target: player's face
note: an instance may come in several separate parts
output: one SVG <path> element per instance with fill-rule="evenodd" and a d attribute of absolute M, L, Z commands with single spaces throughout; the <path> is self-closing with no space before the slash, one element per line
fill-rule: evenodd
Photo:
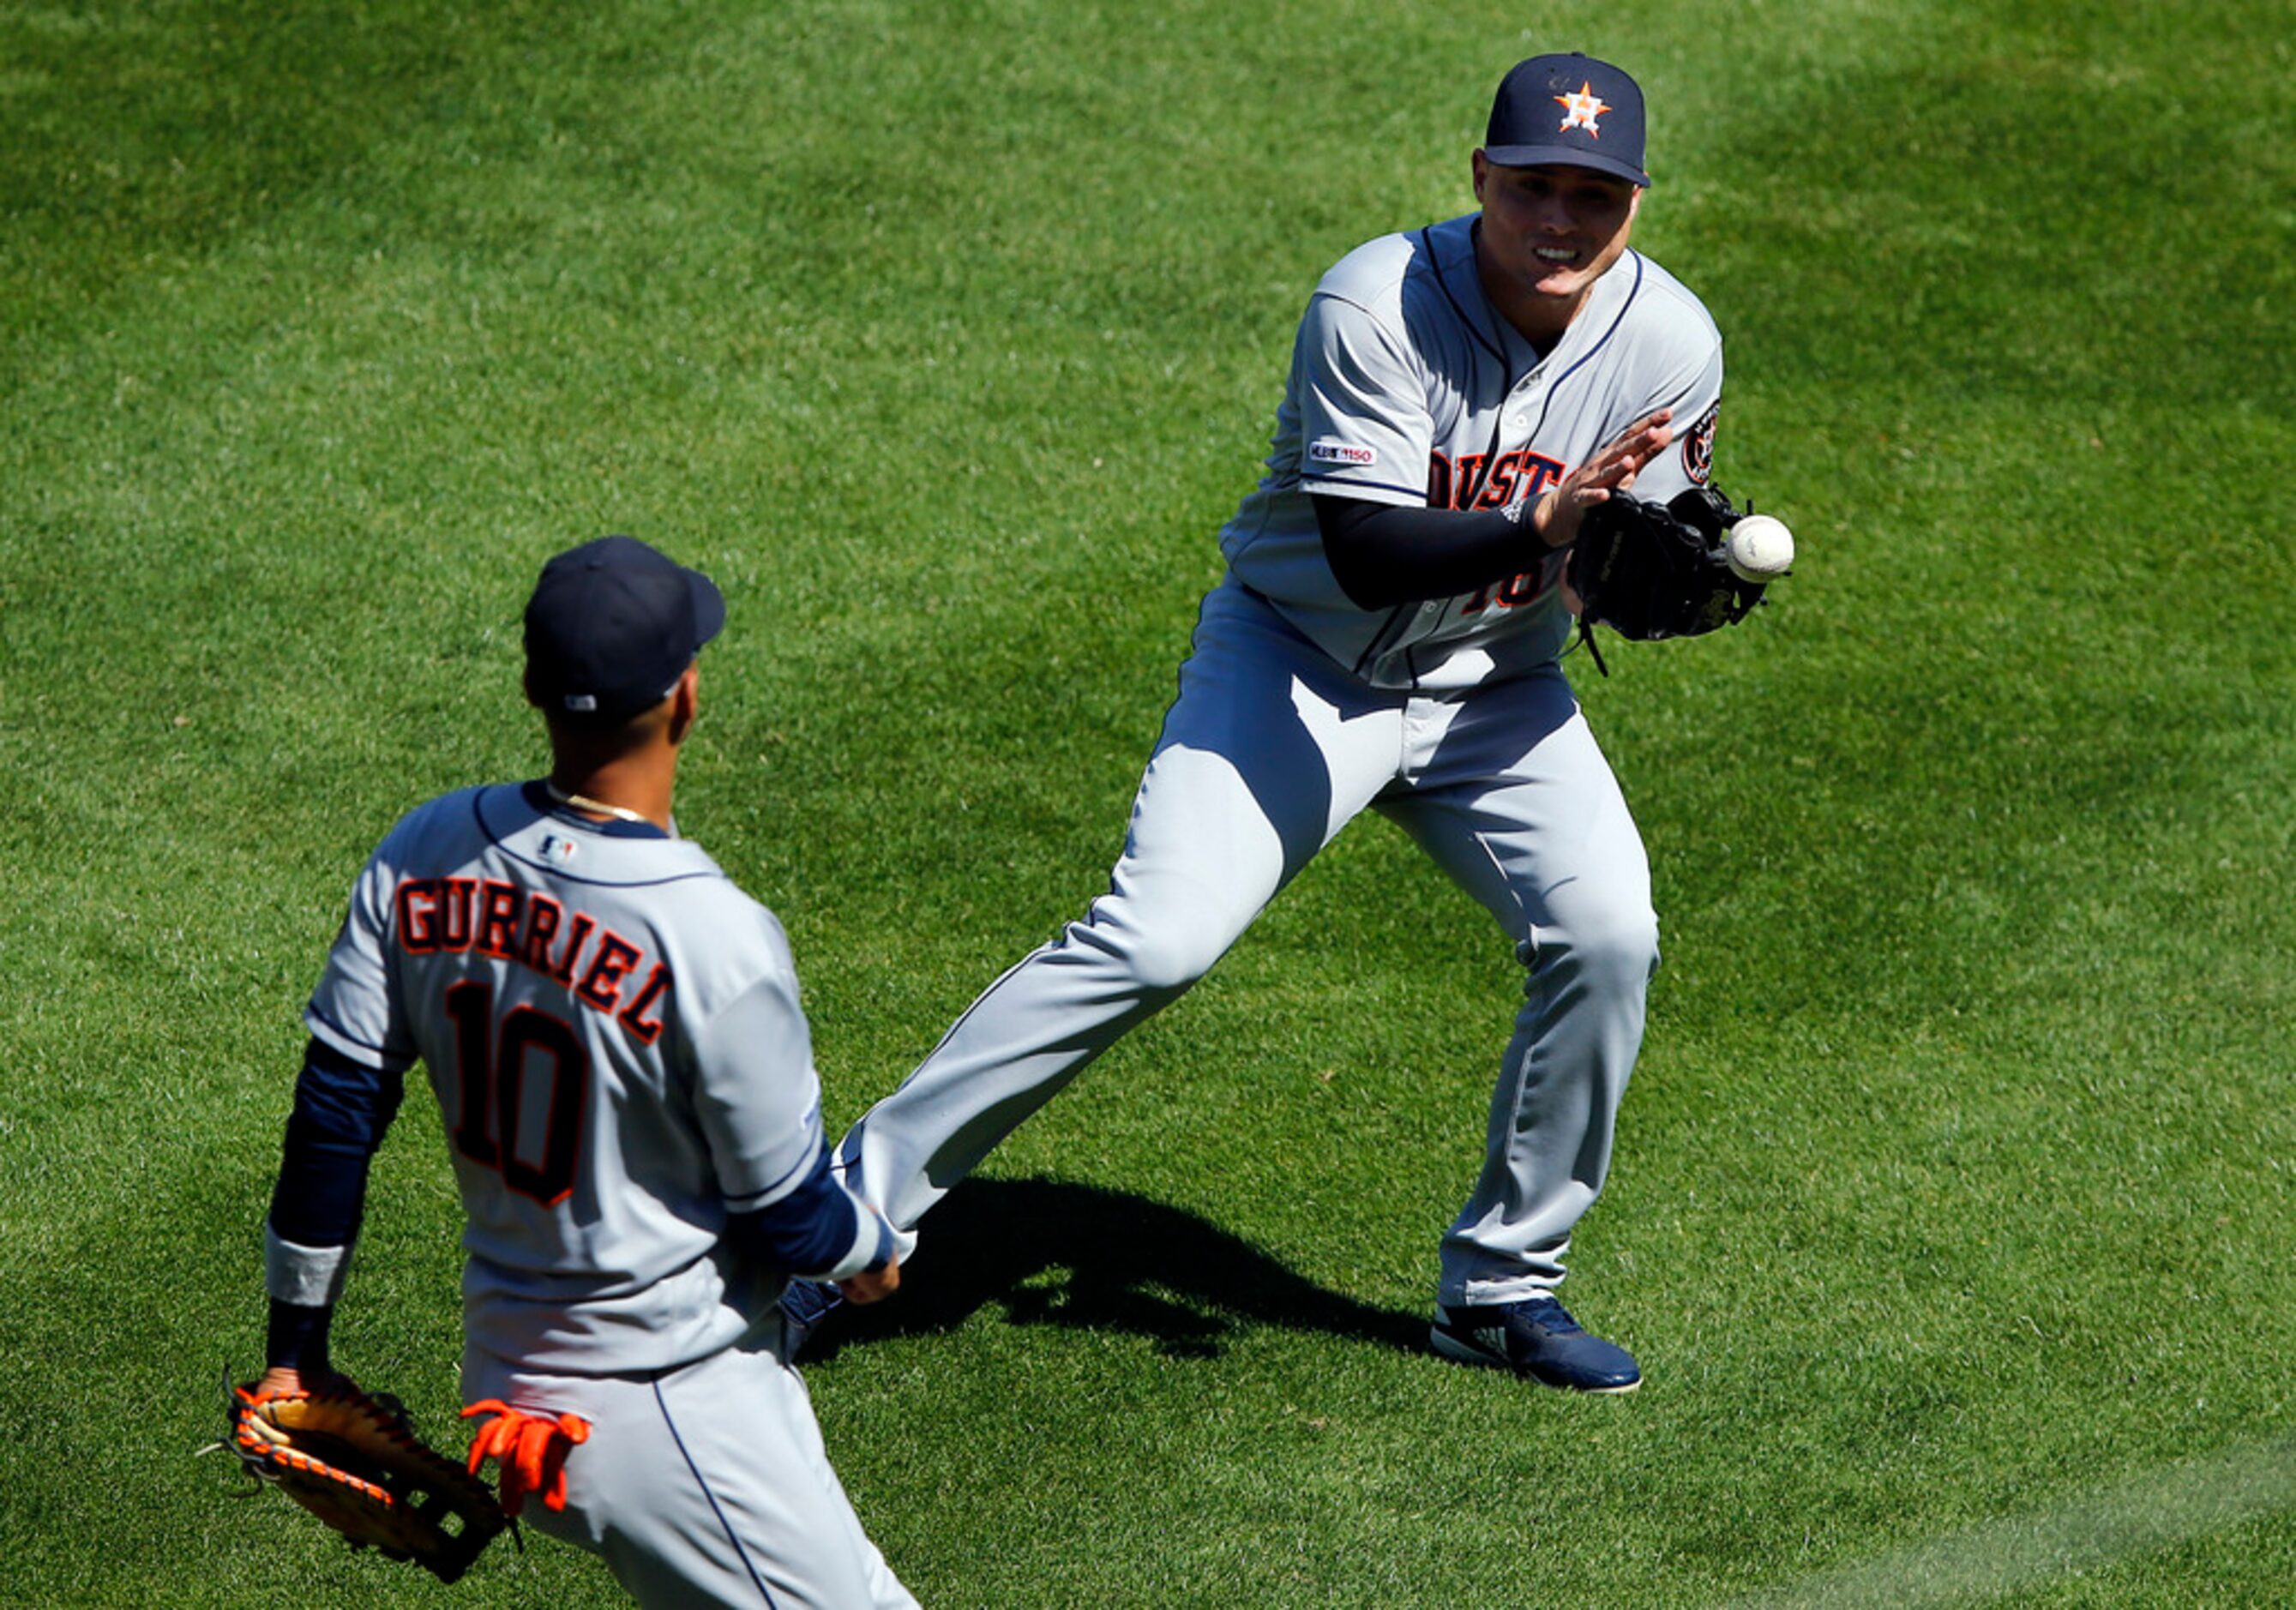
<path fill-rule="evenodd" d="M 1499 308 L 1527 334 L 1537 338 L 1559 334 L 1577 315 L 1595 281 L 1617 261 L 1626 249 L 1641 194 L 1640 187 L 1591 169 L 1564 166 L 1505 167 L 1490 163 L 1480 150 L 1473 156 L 1474 185 L 1482 210 L 1478 255 L 1483 283 Z"/>

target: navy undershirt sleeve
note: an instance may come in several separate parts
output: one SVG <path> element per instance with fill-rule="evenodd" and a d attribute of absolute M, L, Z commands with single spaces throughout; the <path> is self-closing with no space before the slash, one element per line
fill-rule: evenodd
<path fill-rule="evenodd" d="M 1465 511 L 1385 505 L 1321 492 L 1312 497 L 1326 559 L 1342 591 L 1359 607 L 1369 610 L 1460 596 L 1537 568 L 1550 553 L 1529 523 L 1529 501 L 1505 510 Z"/>
<path fill-rule="evenodd" d="M 270 1211 L 271 1228 L 283 1239 L 303 1246 L 329 1247 L 348 1244 L 358 1230 L 370 1162 L 404 1097 L 404 1073 L 365 1067 L 315 1039 L 308 1045 L 283 1143 L 282 1165 Z"/>
<path fill-rule="evenodd" d="M 271 1230 L 281 1239 L 310 1248 L 348 1245 L 358 1231 L 371 1161 L 404 1098 L 404 1072 L 387 1072 L 360 1064 L 314 1038 L 309 1044 L 285 1134 L 281 1168 L 270 1210 Z M 266 1364 L 312 1373 L 328 1368 L 328 1308 L 270 1300 L 266 1351 Z"/>
<path fill-rule="evenodd" d="M 726 1238 L 758 1260 L 792 1276 L 817 1277 L 846 1260 L 863 1228 L 859 1208 L 832 1173 L 827 1149 L 821 1150 L 802 1184 L 765 1209 L 729 1218 Z M 872 1271 L 882 1269 L 892 1252 L 889 1238 L 881 1225 L 874 1227 L 878 1248 L 868 1268 Z"/>

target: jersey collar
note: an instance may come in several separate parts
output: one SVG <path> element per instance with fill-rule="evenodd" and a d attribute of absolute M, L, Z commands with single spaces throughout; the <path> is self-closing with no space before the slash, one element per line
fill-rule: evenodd
<path fill-rule="evenodd" d="M 1485 293 L 1476 265 L 1474 242 L 1480 218 L 1480 211 L 1455 220 L 1448 227 L 1456 230 L 1457 249 L 1447 262 L 1438 260 L 1437 270 L 1456 296 L 1475 310 L 1488 341 L 1495 341 L 1513 374 L 1522 374 L 1581 350 L 1605 337 L 1640 275 L 1638 255 L 1630 246 L 1594 284 L 1584 306 L 1550 349 L 1543 354 L 1499 312 Z"/>

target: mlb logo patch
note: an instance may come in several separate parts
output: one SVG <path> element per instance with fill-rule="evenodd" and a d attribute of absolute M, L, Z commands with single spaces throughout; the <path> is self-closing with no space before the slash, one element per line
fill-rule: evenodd
<path fill-rule="evenodd" d="M 559 866 L 566 865 L 575 858 L 578 850 L 577 843 L 570 838 L 554 833 L 545 835 L 539 847 L 542 857 L 547 861 Z"/>
<path fill-rule="evenodd" d="M 1307 448 L 1309 463 L 1352 467 L 1367 467 L 1377 464 L 1377 451 L 1370 447 L 1346 442 L 1333 438 L 1323 438 L 1310 443 Z"/>

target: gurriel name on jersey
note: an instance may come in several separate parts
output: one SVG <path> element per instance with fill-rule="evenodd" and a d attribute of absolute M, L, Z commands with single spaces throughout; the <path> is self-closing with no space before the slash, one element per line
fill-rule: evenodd
<path fill-rule="evenodd" d="M 558 899 L 504 881 L 459 877 L 413 878 L 398 883 L 393 897 L 398 943 L 408 955 L 472 952 L 518 965 L 565 986 L 583 1006 L 617 1019 L 640 1042 L 651 1046 L 663 1031 L 661 1014 L 674 983 L 668 964 L 651 963 L 644 949 L 578 909 L 570 916 Z M 625 985 L 640 975 L 646 981 L 625 999 Z"/>

